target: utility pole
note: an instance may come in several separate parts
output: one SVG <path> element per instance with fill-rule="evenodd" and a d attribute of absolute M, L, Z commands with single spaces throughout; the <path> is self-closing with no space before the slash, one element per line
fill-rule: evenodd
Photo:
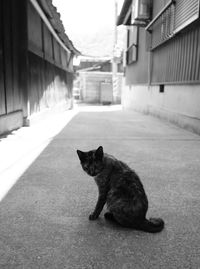
<path fill-rule="evenodd" d="M 112 73 L 113 91 L 113 99 L 114 103 L 116 103 L 117 97 L 117 90 L 118 86 L 117 79 L 117 69 L 116 54 L 115 56 L 116 52 L 117 44 L 118 40 L 117 25 L 118 6 L 117 0 L 114 0 L 114 34 L 113 47 L 113 51 L 112 68 Z"/>
<path fill-rule="evenodd" d="M 117 27 L 117 23 L 118 9 L 118 5 L 117 0 L 115 0 L 114 4 L 115 6 L 115 16 L 114 14 L 115 18 L 114 16 L 115 23 L 114 28 L 114 47 L 117 43 L 118 39 Z"/>

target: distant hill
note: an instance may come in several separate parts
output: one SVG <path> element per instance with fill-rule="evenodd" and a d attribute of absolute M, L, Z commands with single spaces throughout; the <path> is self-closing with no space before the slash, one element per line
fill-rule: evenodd
<path fill-rule="evenodd" d="M 76 48 L 84 54 L 92 56 L 101 56 L 99 57 L 108 56 L 112 57 L 114 38 L 114 26 L 115 0 L 67 0 L 48 0 L 53 2 L 53 3 L 61 15 L 61 19 L 65 28 L 66 33 Z M 124 0 L 117 0 L 118 4 L 118 11 L 119 11 Z"/>
<path fill-rule="evenodd" d="M 81 53 L 85 55 L 98 56 L 112 56 L 114 41 L 114 28 L 103 28 L 105 29 L 101 29 L 94 33 L 90 33 L 74 35 L 75 36 L 71 37 L 75 46 Z M 118 38 L 120 46 L 122 47 L 123 42 L 124 30 L 123 32 L 122 29 L 118 31 Z"/>

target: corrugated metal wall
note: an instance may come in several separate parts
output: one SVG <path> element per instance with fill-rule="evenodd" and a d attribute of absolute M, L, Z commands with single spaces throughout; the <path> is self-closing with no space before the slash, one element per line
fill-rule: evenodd
<path fill-rule="evenodd" d="M 183 33 L 181 33 L 164 44 L 153 51 L 152 56 L 152 77 L 151 82 L 154 83 L 164 84 L 165 83 L 200 83 L 200 24 L 199 20 L 195 25 Z"/>

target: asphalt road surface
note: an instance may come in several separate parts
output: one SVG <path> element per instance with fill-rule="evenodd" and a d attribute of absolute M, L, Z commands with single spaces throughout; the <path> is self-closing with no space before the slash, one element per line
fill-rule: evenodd
<path fill-rule="evenodd" d="M 196 135 L 153 117 L 129 111 L 117 111 L 111 109 L 89 108 L 78 112 L 69 123 L 55 136 L 46 145 L 40 154 L 14 183 L 2 198 L 0 202 L 0 268 L 11 269 L 134 269 L 162 268 L 171 269 L 183 268 L 200 269 L 200 137 Z M 148 217 L 162 217 L 165 221 L 165 228 L 161 233 L 153 234 L 123 228 L 105 221 L 103 217 L 104 210 L 97 221 L 89 221 L 88 217 L 95 205 L 97 197 L 97 188 L 92 178 L 82 172 L 76 152 L 76 148 L 85 151 L 96 148 L 101 145 L 105 151 L 124 161 L 138 172 L 144 185 L 149 201 Z M 7 180 L 4 172 L 4 177 L 0 175 L 1 184 Z M 32 144 L 35 138 L 20 143 Z M 13 146 L 7 149 L 11 157 Z M 40 137 L 40 129 L 36 129 L 37 137 Z M 11 164 L 8 170 L 15 172 Z M 25 158 L 29 156 L 31 152 L 26 152 Z"/>

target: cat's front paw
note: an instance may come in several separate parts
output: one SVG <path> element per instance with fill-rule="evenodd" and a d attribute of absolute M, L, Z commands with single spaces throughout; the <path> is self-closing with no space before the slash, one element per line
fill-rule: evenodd
<path fill-rule="evenodd" d="M 93 213 L 89 215 L 89 220 L 96 220 L 98 217 L 99 216 L 94 213 Z"/>

